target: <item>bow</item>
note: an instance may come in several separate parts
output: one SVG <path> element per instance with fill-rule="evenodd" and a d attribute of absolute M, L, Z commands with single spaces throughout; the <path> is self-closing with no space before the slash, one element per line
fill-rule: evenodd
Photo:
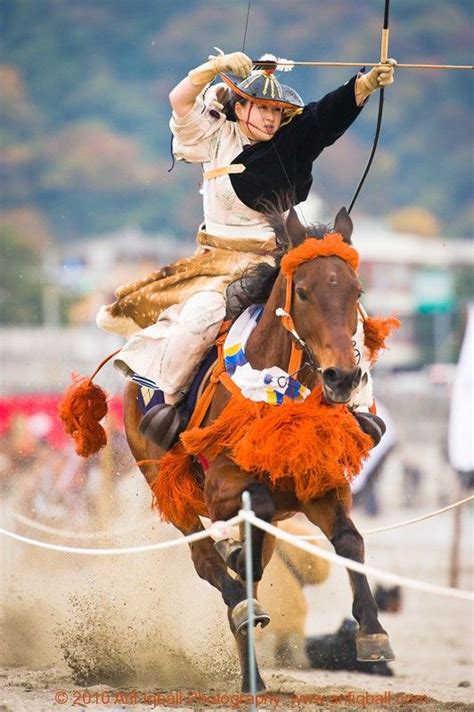
<path fill-rule="evenodd" d="M 348 212 L 350 214 L 364 183 L 373 161 L 378 143 L 382 124 L 384 101 L 384 95 L 385 91 L 383 87 L 380 89 L 378 110 L 375 133 L 372 147 L 370 155 L 363 173 L 355 192 L 349 205 Z M 387 62 L 388 56 L 389 32 L 389 18 L 390 0 L 385 0 L 383 27 L 381 36 L 380 63 Z"/>
<path fill-rule="evenodd" d="M 384 88 L 379 89 L 379 102 L 375 133 L 372 148 L 365 168 L 348 208 L 348 213 L 350 213 L 360 193 L 373 161 L 378 144 L 382 124 L 384 101 Z M 374 62 L 344 62 L 322 61 L 299 61 L 279 60 L 278 65 L 284 70 L 286 64 L 289 70 L 295 66 L 332 66 L 336 67 L 353 66 L 357 67 L 374 65 Z M 414 69 L 439 70 L 474 70 L 474 65 L 431 64 L 397 63 L 397 70 L 401 68 Z M 386 62 L 388 58 L 389 32 L 389 20 L 390 0 L 385 0 L 383 24 L 381 36 L 380 63 Z M 247 10 L 242 51 L 244 51 L 252 0 L 249 0 Z M 266 64 L 275 65 L 272 60 L 253 60 L 253 64 L 263 69 Z"/>

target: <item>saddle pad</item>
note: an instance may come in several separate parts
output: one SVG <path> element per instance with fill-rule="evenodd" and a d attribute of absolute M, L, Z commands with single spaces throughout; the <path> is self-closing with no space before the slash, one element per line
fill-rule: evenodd
<path fill-rule="evenodd" d="M 196 405 L 203 380 L 210 369 L 217 359 L 217 348 L 213 347 L 208 353 L 202 362 L 196 375 L 193 380 L 190 388 L 182 404 L 191 415 Z M 137 396 L 140 409 L 143 415 L 154 406 L 164 403 L 164 396 L 163 391 L 157 389 L 153 389 L 143 386 L 139 386 Z"/>

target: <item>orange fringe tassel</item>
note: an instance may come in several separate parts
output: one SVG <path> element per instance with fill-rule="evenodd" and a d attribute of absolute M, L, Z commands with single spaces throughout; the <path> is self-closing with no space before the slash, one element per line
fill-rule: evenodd
<path fill-rule="evenodd" d="M 75 450 L 78 455 L 88 457 L 106 445 L 107 437 L 104 429 L 99 422 L 107 413 L 107 395 L 101 387 L 93 383 L 91 377 L 80 377 L 73 374 L 73 384 L 66 390 L 58 408 L 58 412 L 64 427 L 65 432 L 75 440 Z"/>
<path fill-rule="evenodd" d="M 281 261 L 281 271 L 286 277 L 291 276 L 298 267 L 303 263 L 321 256 L 335 256 L 339 257 L 348 263 L 351 268 L 356 272 L 359 265 L 359 255 L 355 248 L 345 242 L 339 233 L 328 233 L 322 239 L 308 238 L 298 246 L 294 248 L 283 257 Z"/>
<path fill-rule="evenodd" d="M 317 389 L 302 403 L 286 403 L 280 406 L 251 401 L 239 395 L 233 396 L 218 418 L 206 428 L 195 428 L 184 433 L 181 438 L 182 444 L 162 458 L 159 467 L 159 474 L 152 487 L 162 518 L 182 527 L 192 520 L 196 513 L 205 516 L 206 512 L 202 491 L 196 483 L 192 467 L 192 456 L 203 452 L 211 461 L 225 449 L 238 467 L 275 488 L 288 491 L 294 490 L 299 500 L 303 502 L 322 496 L 329 490 L 347 485 L 359 471 L 373 444 L 371 438 L 362 432 L 354 418 L 345 406 L 326 405 L 323 400 L 321 389 Z"/>
<path fill-rule="evenodd" d="M 391 334 L 394 330 L 400 328 L 400 321 L 394 316 L 384 318 L 370 317 L 366 318 L 363 323 L 364 333 L 364 343 L 370 354 L 370 359 L 373 363 L 376 361 L 380 350 L 387 348 L 385 341 Z"/>
<path fill-rule="evenodd" d="M 209 516 L 204 501 L 203 491 L 196 482 L 196 475 L 193 469 L 192 456 L 185 451 L 181 443 L 161 458 L 158 465 L 159 471 L 157 476 L 151 484 L 153 495 L 153 507 L 159 510 L 161 518 L 165 521 L 173 523 L 177 527 L 187 528 L 194 524 L 196 515 Z"/>

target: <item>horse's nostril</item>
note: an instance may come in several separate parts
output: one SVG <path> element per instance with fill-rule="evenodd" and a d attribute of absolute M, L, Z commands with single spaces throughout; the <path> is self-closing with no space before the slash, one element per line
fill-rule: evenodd
<path fill-rule="evenodd" d="M 335 367 L 331 367 L 324 370 L 323 375 L 323 380 L 326 385 L 327 386 L 334 390 L 348 389 L 353 390 L 359 385 L 362 374 L 361 368 L 357 368 L 353 370 L 343 370 Z"/>
<path fill-rule="evenodd" d="M 323 377 L 325 383 L 329 385 L 334 385 L 339 381 L 340 377 L 340 373 L 339 369 L 333 368 L 328 368 L 324 370 Z"/>

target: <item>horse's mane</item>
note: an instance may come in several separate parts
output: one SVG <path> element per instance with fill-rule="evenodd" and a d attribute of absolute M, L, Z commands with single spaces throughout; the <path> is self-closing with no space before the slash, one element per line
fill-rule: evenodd
<path fill-rule="evenodd" d="M 274 230 L 276 238 L 276 251 L 274 252 L 275 266 L 265 263 L 261 263 L 247 268 L 242 276 L 235 285 L 234 296 L 228 315 L 234 319 L 247 308 L 255 304 L 262 304 L 267 301 L 280 271 L 280 264 L 282 257 L 294 246 L 288 232 L 285 218 L 276 206 L 266 205 L 265 213 L 269 226 Z M 310 236 L 317 239 L 322 239 L 328 232 L 333 232 L 333 228 L 326 224 L 320 223 L 314 223 L 305 227 L 306 237 Z"/>

